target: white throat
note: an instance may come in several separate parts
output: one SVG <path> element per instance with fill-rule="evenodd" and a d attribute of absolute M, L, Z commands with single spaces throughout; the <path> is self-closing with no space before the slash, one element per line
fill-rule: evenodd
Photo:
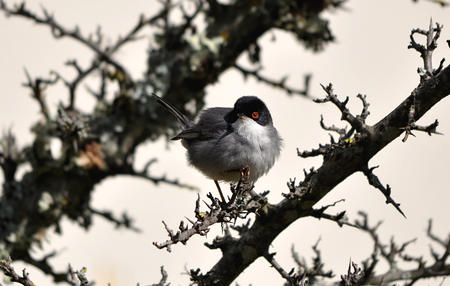
<path fill-rule="evenodd" d="M 244 138 L 250 143 L 254 144 L 256 148 L 256 146 L 267 144 L 270 140 L 268 132 L 267 127 L 259 124 L 253 120 L 247 117 L 241 117 L 236 120 L 232 125 L 233 128 L 237 134 Z"/>
<path fill-rule="evenodd" d="M 243 141 L 241 158 L 245 163 L 243 164 L 250 166 L 250 181 L 254 182 L 268 171 L 273 165 L 280 152 L 280 139 L 275 129 L 270 125 L 263 126 L 248 117 L 241 117 L 232 124 L 235 133 L 239 135 Z"/>

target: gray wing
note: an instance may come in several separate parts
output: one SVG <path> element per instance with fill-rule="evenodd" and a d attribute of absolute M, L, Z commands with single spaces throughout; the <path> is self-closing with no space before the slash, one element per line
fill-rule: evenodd
<path fill-rule="evenodd" d="M 173 140 L 181 139 L 194 140 L 204 140 L 212 138 L 216 138 L 226 134 L 229 127 L 228 123 L 225 120 L 225 115 L 229 113 L 233 108 L 216 107 L 204 110 L 200 115 L 198 122 L 194 126 L 185 129 L 172 139 Z"/>

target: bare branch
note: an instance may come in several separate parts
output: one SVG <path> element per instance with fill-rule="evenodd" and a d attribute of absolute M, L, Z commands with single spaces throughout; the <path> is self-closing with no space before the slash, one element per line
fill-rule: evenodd
<path fill-rule="evenodd" d="M 322 99 L 314 99 L 315 102 L 320 103 L 331 102 L 338 107 L 342 114 L 341 120 L 347 121 L 351 126 L 350 130 L 343 128 L 339 128 L 334 125 L 326 126 L 322 115 L 321 114 L 320 126 L 325 130 L 335 132 L 339 134 L 339 139 L 337 143 L 331 133 L 330 136 L 331 144 L 324 144 L 326 145 L 319 144 L 319 148 L 308 151 L 301 152 L 297 149 L 298 156 L 305 158 L 323 155 L 325 160 L 329 159 L 336 149 L 343 149 L 357 143 L 361 138 L 367 134 L 372 134 L 372 128 L 364 123 L 370 113 L 368 109 L 369 105 L 365 95 L 358 94 L 357 96 L 361 101 L 363 105 L 363 108 L 360 115 L 355 116 L 350 113 L 346 106 L 349 100 L 348 96 L 345 101 L 340 101 L 334 93 L 333 94 L 332 84 L 330 84 L 326 87 L 321 85 L 328 95 Z M 355 131 L 360 132 L 355 134 L 354 135 Z"/>
<path fill-rule="evenodd" d="M 433 222 L 431 218 L 428 222 L 427 232 L 427 236 L 433 241 L 437 243 L 443 247 L 446 248 L 450 243 L 450 237 L 447 238 L 447 241 L 445 241 L 441 239 L 437 236 L 434 234 L 433 234 L 432 230 Z"/>
<path fill-rule="evenodd" d="M 108 48 L 105 52 L 98 46 L 96 42 L 84 37 L 79 30 L 77 26 L 72 29 L 68 29 L 56 21 L 54 16 L 48 12 L 44 7 L 42 10 L 43 16 L 40 16 L 27 9 L 27 8 L 24 2 L 20 4 L 16 5 L 12 8 L 8 7 L 3 1 L 1 6 L 0 4 L 0 9 L 5 11 L 7 15 L 20 16 L 31 20 L 38 24 L 41 24 L 47 26 L 51 29 L 52 35 L 56 38 L 68 37 L 73 39 L 81 43 L 92 50 L 98 55 L 99 59 L 106 62 L 110 64 L 125 74 L 128 75 L 124 68 L 117 62 L 111 58 L 111 54 L 108 52 Z"/>
<path fill-rule="evenodd" d="M 141 171 L 136 170 L 132 167 L 126 168 L 123 171 L 124 174 L 126 174 L 145 179 L 157 185 L 161 183 L 171 185 L 189 190 L 194 191 L 199 191 L 198 187 L 190 184 L 184 183 L 179 181 L 179 179 L 171 179 L 167 178 L 167 175 L 157 176 L 153 176 L 149 174 L 149 168 L 152 164 L 156 162 L 156 159 L 152 159 L 150 160 L 149 160 Z"/>
<path fill-rule="evenodd" d="M 49 260 L 50 258 L 54 257 L 58 254 L 56 251 L 52 251 L 41 258 L 40 259 L 34 258 L 31 256 L 29 252 L 22 254 L 22 260 L 30 265 L 32 265 L 48 275 L 56 282 L 66 282 L 71 283 L 68 279 L 67 274 L 66 272 L 57 272 L 52 266 Z M 13 257 L 19 256 L 17 252 L 12 252 Z"/>
<path fill-rule="evenodd" d="M 341 284 L 346 286 L 361 285 L 363 284 L 363 280 L 365 279 L 364 271 L 355 263 L 351 261 L 349 263 L 347 274 L 343 275 L 341 275 Z"/>
<path fill-rule="evenodd" d="M 2 134 L 0 138 L 0 166 L 3 172 L 5 181 L 8 182 L 13 182 L 15 179 L 15 175 L 18 167 L 24 160 L 24 154 L 20 151 L 16 141 L 16 138 L 10 129 Z"/>
<path fill-rule="evenodd" d="M 264 76 L 260 72 L 263 68 L 259 68 L 252 70 L 245 68 L 238 64 L 234 64 L 234 68 L 241 72 L 245 79 L 250 76 L 254 77 L 258 81 L 262 82 L 268 85 L 273 87 L 278 88 L 284 91 L 289 95 L 300 95 L 306 97 L 310 97 L 309 93 L 309 89 L 310 81 L 312 76 L 309 74 L 305 75 L 304 80 L 304 89 L 297 89 L 286 85 L 287 77 L 283 77 L 282 79 L 278 80 L 274 80 Z"/>
<path fill-rule="evenodd" d="M 320 237 L 312 247 L 312 249 L 315 255 L 312 259 L 312 266 L 309 266 L 305 258 L 299 256 L 299 255 L 295 250 L 292 244 L 291 250 L 291 254 L 294 260 L 297 265 L 297 270 L 294 274 L 294 268 L 290 273 L 291 277 L 295 278 L 295 281 L 301 281 L 308 282 L 307 286 L 308 285 L 314 285 L 316 281 L 320 278 L 331 278 L 335 276 L 331 270 L 324 270 L 324 264 L 322 260 L 321 253 L 318 247 L 320 241 Z"/>
<path fill-rule="evenodd" d="M 360 115 L 356 117 L 364 122 L 370 114 L 369 110 L 368 109 L 369 105 L 370 105 L 367 101 L 367 97 L 366 95 L 358 94 L 357 97 L 362 101 L 363 107 L 363 108 Z"/>
<path fill-rule="evenodd" d="M 298 277 L 296 274 L 292 275 L 282 268 L 280 264 L 276 261 L 274 257 L 277 253 L 269 253 L 267 252 L 264 256 L 265 259 L 270 263 L 273 268 L 275 268 L 278 273 L 287 281 L 288 285 L 297 286 L 295 285 L 300 285 L 300 280 L 303 280 L 303 277 Z"/>
<path fill-rule="evenodd" d="M 446 276 L 450 275 L 450 264 L 446 263 L 450 254 L 450 238 L 445 242 L 441 239 L 433 235 L 430 238 L 445 248 L 442 254 L 433 251 L 432 255 L 435 259 L 434 264 L 428 265 L 422 257 L 415 257 L 405 254 L 406 249 L 415 239 L 410 240 L 398 245 L 392 237 L 389 244 L 383 244 L 377 233 L 380 222 L 373 227 L 368 224 L 367 214 L 359 212 L 363 219 L 355 222 L 362 230 L 368 233 L 374 242 L 374 249 L 372 261 L 376 263 L 375 255 L 379 252 L 381 256 L 389 264 L 389 269 L 384 273 L 376 275 L 369 275 L 366 271 L 366 277 L 365 284 L 377 285 L 399 281 L 409 281 L 408 285 L 412 285 L 419 280 L 430 277 Z M 417 263 L 417 268 L 409 269 L 400 269 L 398 263 L 400 260 L 408 262 L 413 262 Z M 430 224 L 427 233 L 431 233 Z M 444 245 L 440 244 L 444 242 Z"/>
<path fill-rule="evenodd" d="M 340 139 L 344 137 L 346 137 L 345 136 L 347 132 L 346 128 L 339 128 L 334 125 L 328 126 L 325 125 L 323 115 L 321 115 L 320 124 L 320 125 L 324 130 L 331 131 L 338 133 L 340 135 Z"/>
<path fill-rule="evenodd" d="M 23 84 L 26 87 L 30 88 L 32 93 L 31 94 L 32 98 L 36 100 L 39 104 L 41 112 L 44 117 L 47 121 L 50 120 L 50 116 L 45 98 L 45 91 L 48 86 L 55 84 L 58 80 L 58 76 L 53 79 L 35 78 L 37 79 L 33 80 L 27 70 L 25 68 L 25 74 L 27 78 L 27 83 Z"/>
<path fill-rule="evenodd" d="M 56 77 L 54 81 L 44 83 L 54 83 L 60 78 L 69 89 L 69 101 L 68 108 L 73 110 L 76 91 L 79 83 L 95 70 L 97 70 L 102 62 L 106 62 L 115 68 L 120 75 L 115 77 L 120 83 L 123 89 L 128 89 L 134 85 L 134 81 L 123 65 L 112 58 L 113 54 L 119 50 L 124 45 L 135 40 L 137 35 L 144 27 L 154 24 L 168 12 L 164 9 L 154 16 L 147 18 L 141 14 L 137 22 L 125 36 L 120 36 L 116 42 L 108 46 L 101 47 L 103 36 L 100 27 L 96 30 L 96 41 L 92 35 L 86 37 L 82 34 L 77 26 L 70 30 L 55 20 L 55 17 L 44 8 L 42 9 L 43 17 L 28 10 L 24 2 L 9 8 L 3 0 L 0 6 L 1 10 L 5 11 L 7 15 L 20 16 L 31 20 L 39 24 L 47 26 L 51 29 L 52 33 L 55 38 L 69 37 L 79 42 L 93 51 L 97 56 L 88 67 L 84 69 L 78 65 L 76 60 L 67 61 L 67 64 L 74 67 L 77 71 L 77 75 L 74 79 L 70 81 L 63 78 L 57 73 L 53 72 Z M 41 106 L 42 113 L 48 118 L 47 110 L 45 103 L 40 95 L 39 89 L 32 88 L 42 82 L 42 79 L 37 79 L 32 87 L 30 79 L 27 73 L 29 80 L 28 86 L 33 89 L 33 97 L 38 100 Z"/>
<path fill-rule="evenodd" d="M 409 49 L 413 49 L 420 53 L 423 60 L 423 69 L 419 68 L 418 71 L 421 77 L 422 81 L 427 79 L 438 74 L 442 69 L 443 60 L 442 60 L 437 70 L 433 69 L 432 59 L 432 55 L 437 46 L 437 41 L 440 36 L 441 31 L 443 26 L 436 22 L 436 28 L 433 28 L 433 23 L 431 18 L 428 30 L 417 29 L 413 29 L 410 34 L 410 43 L 408 46 Z M 415 34 L 419 34 L 426 37 L 426 45 L 419 44 L 414 37 Z"/>
<path fill-rule="evenodd" d="M 109 221 L 115 224 L 116 228 L 124 227 L 125 228 L 132 230 L 136 232 L 140 232 L 140 229 L 134 226 L 133 223 L 133 219 L 128 216 L 125 212 L 123 213 L 121 218 L 118 218 L 113 215 L 111 211 L 103 211 L 97 210 L 91 207 L 88 207 L 89 211 L 93 214 L 100 216 Z"/>
<path fill-rule="evenodd" d="M 161 266 L 160 268 L 161 276 L 162 276 L 160 281 L 158 283 L 152 284 L 150 285 L 153 286 L 170 286 L 170 283 L 167 282 L 168 276 L 167 272 L 164 268 L 164 266 Z"/>
<path fill-rule="evenodd" d="M 79 270 L 75 271 L 74 272 L 72 268 L 69 264 L 69 274 L 73 282 L 74 279 L 75 281 L 75 277 L 77 278 L 80 283 L 80 286 L 90 286 L 94 284 L 92 283 L 90 283 L 87 278 L 86 275 L 87 269 L 84 267 Z"/>
<path fill-rule="evenodd" d="M 366 166 L 362 169 L 362 171 L 367 178 L 369 183 L 369 184 L 380 190 L 385 197 L 386 199 L 386 204 L 391 204 L 406 218 L 405 214 L 404 213 L 401 209 L 399 203 L 397 203 L 392 199 L 391 194 L 391 189 L 389 185 L 385 187 L 383 186 L 377 176 L 373 174 L 373 170 L 379 166 L 377 166 L 369 168 L 370 167 Z"/>
<path fill-rule="evenodd" d="M 433 28 L 433 22 L 431 18 L 428 30 L 416 29 L 412 29 L 410 36 L 410 43 L 408 47 L 413 49 L 420 53 L 424 64 L 423 68 L 419 68 L 418 72 L 421 78 L 421 82 L 434 78 L 441 73 L 445 59 L 442 59 L 437 69 L 433 69 L 432 60 L 432 55 L 437 46 L 437 41 L 439 37 L 443 26 L 436 22 L 436 28 Z M 418 108 L 416 100 L 416 90 L 412 92 L 413 100 L 409 108 L 408 119 L 408 124 L 400 130 L 405 130 L 405 134 L 402 140 L 405 143 L 410 135 L 415 136 L 411 131 L 415 130 L 427 132 L 431 137 L 431 134 L 442 134 L 436 131 L 438 124 L 438 120 L 427 126 L 420 126 L 415 124 L 416 120 L 416 109 Z M 415 33 L 426 37 L 426 45 L 419 44 L 414 37 Z"/>
<path fill-rule="evenodd" d="M 23 269 L 22 274 L 21 276 L 15 272 L 14 268 L 11 266 L 11 262 L 12 262 L 10 258 L 6 259 L 2 259 L 0 262 L 0 269 L 4 274 L 5 275 L 11 279 L 11 282 L 15 282 L 19 283 L 24 286 L 35 286 L 35 283 L 33 282 L 29 279 L 29 275 L 26 271 L 26 269 Z"/>
<path fill-rule="evenodd" d="M 346 106 L 349 100 L 348 96 L 345 101 L 341 101 L 338 99 L 336 94 L 334 94 L 331 82 L 328 86 L 321 85 L 323 89 L 327 94 L 326 98 L 322 99 L 315 99 L 314 101 L 318 103 L 332 102 L 341 112 L 342 115 L 341 120 L 347 121 L 357 132 L 364 133 L 369 132 L 369 128 L 364 122 L 363 118 L 359 118 L 352 115 Z"/>
<path fill-rule="evenodd" d="M 210 201 L 209 204 L 204 202 L 209 210 L 205 212 L 200 212 L 200 194 L 197 199 L 194 210 L 196 221 L 188 219 L 188 220 L 192 226 L 190 226 L 181 221 L 177 232 L 176 233 L 169 228 L 163 220 L 163 223 L 170 238 L 170 239 L 161 243 L 154 242 L 153 244 L 160 249 L 165 248 L 170 252 L 171 251 L 170 246 L 179 242 L 185 244 L 189 238 L 196 234 L 204 236 L 208 233 L 211 226 L 217 223 L 227 223 L 235 220 L 239 218 L 246 218 L 248 214 L 261 208 L 261 203 L 258 196 L 251 196 L 250 192 L 253 187 L 243 184 L 239 184 L 236 186 L 232 186 L 231 190 L 233 194 L 228 203 L 225 203 L 216 198 L 209 192 L 207 196 Z M 220 248 L 224 246 L 217 241 L 208 247 L 212 248 Z"/>
<path fill-rule="evenodd" d="M 320 155 L 326 155 L 330 153 L 334 148 L 335 147 L 334 145 L 326 144 L 325 145 L 319 144 L 319 148 L 313 149 L 310 151 L 300 151 L 297 147 L 297 155 L 303 158 L 319 156 Z"/>
<path fill-rule="evenodd" d="M 309 215 L 318 219 L 324 219 L 332 221 L 337 223 L 340 228 L 344 225 L 356 228 L 359 228 L 356 224 L 350 223 L 347 216 L 345 215 L 347 211 L 344 211 L 340 212 L 335 215 L 333 215 L 325 213 L 325 212 L 328 208 L 333 207 L 338 203 L 346 200 L 342 199 L 337 201 L 332 204 L 326 205 L 318 209 L 312 209 L 311 213 Z"/>
<path fill-rule="evenodd" d="M 444 135 L 436 130 L 439 123 L 437 119 L 433 123 L 427 126 L 422 126 L 416 125 L 413 121 L 409 123 L 406 127 L 400 129 L 405 130 L 405 134 L 403 140 L 402 138 L 402 142 L 406 142 L 409 136 L 409 135 L 416 136 L 411 132 L 414 130 L 422 131 L 427 133 L 430 137 L 433 134 L 442 135 Z M 415 110 L 412 107 L 411 105 L 411 110 Z M 414 112 L 415 111 L 410 112 L 413 114 Z"/>
<path fill-rule="evenodd" d="M 446 7 L 450 5 L 450 3 L 448 1 L 444 0 L 426 0 L 426 1 L 440 5 L 442 7 Z M 420 0 L 413 0 L 413 2 L 417 2 Z"/>

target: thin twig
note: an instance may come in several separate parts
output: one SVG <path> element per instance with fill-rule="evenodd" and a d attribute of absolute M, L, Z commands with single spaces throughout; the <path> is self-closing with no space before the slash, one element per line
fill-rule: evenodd
<path fill-rule="evenodd" d="M 366 166 L 362 169 L 362 171 L 367 178 L 370 185 L 371 185 L 380 190 L 385 197 L 386 199 L 386 203 L 388 204 L 392 204 L 402 215 L 402 216 L 406 218 L 405 214 L 404 213 L 401 209 L 399 203 L 397 203 L 392 199 L 391 194 L 391 189 L 389 185 L 385 187 L 382 185 L 380 181 L 376 175 L 374 175 L 373 170 L 379 166 L 377 166 L 369 168 L 370 167 Z"/>

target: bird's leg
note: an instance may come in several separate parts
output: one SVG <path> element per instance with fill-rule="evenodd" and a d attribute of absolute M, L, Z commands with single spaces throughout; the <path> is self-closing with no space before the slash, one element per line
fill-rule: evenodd
<path fill-rule="evenodd" d="M 245 182 L 248 178 L 250 175 L 250 168 L 247 164 L 247 166 L 244 166 L 240 171 L 240 180 L 244 181 Z"/>
<path fill-rule="evenodd" d="M 236 191 L 240 192 L 239 191 L 241 188 L 242 183 L 246 183 L 249 177 L 250 173 L 250 168 L 247 164 L 247 166 L 245 166 L 239 171 L 240 173 L 240 178 L 236 186 Z"/>
<path fill-rule="evenodd" d="M 214 180 L 216 186 L 218 190 L 220 196 L 223 203 L 226 203 L 226 201 L 224 197 L 219 184 L 217 180 Z"/>

